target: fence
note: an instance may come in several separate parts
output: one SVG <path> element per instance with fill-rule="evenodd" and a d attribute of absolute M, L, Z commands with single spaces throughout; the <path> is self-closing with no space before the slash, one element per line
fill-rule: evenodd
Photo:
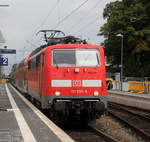
<path fill-rule="evenodd" d="M 5 79 L 0 79 L 0 84 L 5 83 L 8 81 Z"/>
<path fill-rule="evenodd" d="M 144 82 L 140 81 L 131 81 L 127 82 L 129 83 L 129 91 L 133 92 L 142 93 L 150 93 L 150 81 L 142 81 Z"/>
<path fill-rule="evenodd" d="M 150 94 L 150 81 L 130 81 L 126 82 L 123 82 L 123 91 L 129 91 L 135 93 L 146 93 Z M 113 90 L 121 90 L 121 83 L 117 81 L 114 81 L 113 84 Z"/>

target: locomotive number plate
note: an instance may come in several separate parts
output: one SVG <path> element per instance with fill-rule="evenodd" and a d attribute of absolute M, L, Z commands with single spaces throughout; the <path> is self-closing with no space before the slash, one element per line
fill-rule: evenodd
<path fill-rule="evenodd" d="M 72 80 L 72 87 L 81 87 L 82 85 L 82 81 L 80 80 Z"/>

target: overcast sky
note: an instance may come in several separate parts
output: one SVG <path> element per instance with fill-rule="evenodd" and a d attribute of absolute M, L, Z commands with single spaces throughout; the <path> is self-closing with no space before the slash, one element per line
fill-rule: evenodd
<path fill-rule="evenodd" d="M 0 0 L 0 4 L 8 4 L 10 7 L 0 7 L 0 30 L 1 30 L 6 42 L 4 45 L 0 45 L 2 49 L 5 44 L 8 48 L 17 49 L 17 54 L 9 56 L 7 55 L 9 62 L 10 66 L 4 68 L 5 71 L 9 70 L 11 65 L 20 61 L 28 54 L 40 44 L 40 40 L 41 38 L 40 34 L 37 38 L 36 34 L 39 30 L 44 29 L 51 29 L 55 28 L 56 29 L 61 30 L 67 34 L 77 36 L 83 39 L 87 39 L 89 43 L 94 44 L 99 44 L 103 41 L 103 37 L 98 37 L 97 35 L 100 28 L 105 22 L 102 15 L 104 7 L 108 3 L 116 0 L 89 0 L 79 9 L 71 16 L 62 22 L 61 22 L 63 18 L 69 14 L 86 0 Z"/>

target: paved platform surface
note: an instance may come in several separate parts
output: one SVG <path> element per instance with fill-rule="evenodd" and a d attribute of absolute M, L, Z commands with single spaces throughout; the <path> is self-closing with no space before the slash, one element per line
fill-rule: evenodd
<path fill-rule="evenodd" d="M 38 110 L 29 102 L 15 90 L 9 85 L 4 84 L 0 84 L 0 142 L 73 142 L 73 140 L 59 128 L 51 121 Z"/>
<path fill-rule="evenodd" d="M 141 94 L 128 92 L 122 91 L 117 91 L 111 90 L 109 91 L 108 92 L 108 101 L 117 103 L 125 105 L 134 107 L 147 110 L 150 110 L 150 94 Z"/>
<path fill-rule="evenodd" d="M 150 96 L 149 92 L 148 94 L 140 93 L 134 93 L 125 91 L 113 90 L 109 90 L 108 93 L 113 93 L 125 95 L 131 95 L 132 96 L 133 95 L 139 97 L 150 97 Z"/>

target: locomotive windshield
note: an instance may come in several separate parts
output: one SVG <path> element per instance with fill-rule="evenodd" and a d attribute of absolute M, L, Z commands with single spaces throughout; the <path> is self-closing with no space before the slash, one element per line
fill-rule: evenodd
<path fill-rule="evenodd" d="M 99 59 L 99 51 L 95 49 L 56 49 L 54 50 L 53 51 L 53 65 L 59 67 L 75 67 L 73 66 L 80 67 L 94 67 L 98 66 L 100 62 Z"/>

